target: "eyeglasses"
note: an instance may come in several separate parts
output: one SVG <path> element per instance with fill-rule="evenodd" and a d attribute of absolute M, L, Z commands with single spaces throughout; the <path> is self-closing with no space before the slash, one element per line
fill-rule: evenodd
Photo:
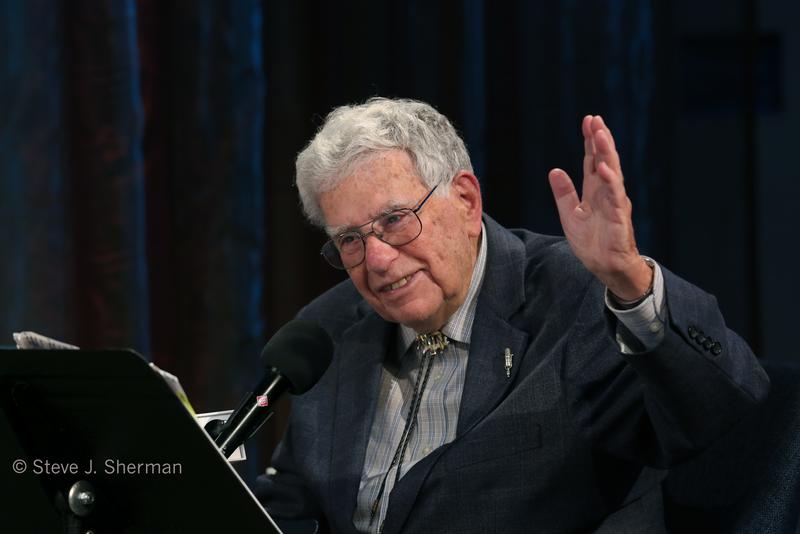
<path fill-rule="evenodd" d="M 383 242 L 396 247 L 407 244 L 416 239 L 422 233 L 422 223 L 417 214 L 439 185 L 437 183 L 414 208 L 404 208 L 391 210 L 360 226 L 359 229 L 370 224 L 370 232 L 362 233 L 355 229 L 344 232 L 335 236 L 324 244 L 321 250 L 321 254 L 329 264 L 338 269 L 351 269 L 361 264 L 365 260 L 366 238 L 373 235 Z"/>

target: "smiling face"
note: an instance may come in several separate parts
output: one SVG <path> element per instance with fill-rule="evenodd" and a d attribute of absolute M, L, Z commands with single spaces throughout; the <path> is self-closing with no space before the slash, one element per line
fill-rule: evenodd
<path fill-rule="evenodd" d="M 395 247 L 382 242 L 373 235 L 366 237 L 365 261 L 348 271 L 349 276 L 364 299 L 386 320 L 403 324 L 419 332 L 428 332 L 441 328 L 465 299 L 477 253 L 477 244 L 480 233 L 482 208 L 479 186 L 475 176 L 467 172 L 461 172 L 453 179 L 448 196 L 433 195 L 418 213 L 423 230 L 418 238 L 403 246 Z M 335 188 L 319 196 L 327 228 L 345 229 L 356 228 L 389 209 L 400 207 L 414 207 L 430 191 L 421 181 L 408 154 L 400 150 L 389 150 L 374 154 L 362 163 Z M 368 233 L 368 226 L 359 230 Z"/>

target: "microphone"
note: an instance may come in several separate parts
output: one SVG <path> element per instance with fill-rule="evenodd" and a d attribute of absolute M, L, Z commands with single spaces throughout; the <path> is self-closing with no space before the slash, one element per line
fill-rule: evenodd
<path fill-rule="evenodd" d="M 267 370 L 264 376 L 225 422 L 221 426 L 219 420 L 210 421 L 205 427 L 226 458 L 257 431 L 272 414 L 275 401 L 287 390 L 294 395 L 305 393 L 317 382 L 330 364 L 333 352 L 333 344 L 331 338 L 323 328 L 312 322 L 297 319 L 290 321 L 280 328 L 264 347 L 261 354 L 261 364 Z"/>

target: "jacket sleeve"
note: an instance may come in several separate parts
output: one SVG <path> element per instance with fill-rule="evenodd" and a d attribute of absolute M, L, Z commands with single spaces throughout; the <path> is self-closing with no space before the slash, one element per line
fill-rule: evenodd
<path fill-rule="evenodd" d="M 630 354 L 621 354 L 615 339 L 617 331 L 625 338 L 631 335 L 605 307 L 600 287 L 589 286 L 565 354 L 565 369 L 569 406 L 575 423 L 589 439 L 610 454 L 656 467 L 669 467 L 703 450 L 749 413 L 769 392 L 769 379 L 746 343 L 726 326 L 715 298 L 662 268 L 664 276 L 668 313 L 663 341 L 651 350 Z"/>
<path fill-rule="evenodd" d="M 291 433 L 291 425 L 273 455 L 271 467 L 267 473 L 259 476 L 253 488 L 254 493 L 270 514 L 280 518 L 294 519 L 301 518 L 318 518 L 322 515 L 315 504 L 315 500 L 300 475 L 294 467 Z"/>

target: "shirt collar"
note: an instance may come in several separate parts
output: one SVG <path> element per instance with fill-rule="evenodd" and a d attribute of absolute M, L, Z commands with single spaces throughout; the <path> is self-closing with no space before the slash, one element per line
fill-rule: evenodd
<path fill-rule="evenodd" d="M 441 330 L 450 339 L 467 344 L 469 343 L 477 302 L 477 297 L 482 284 L 486 266 L 487 248 L 487 234 L 485 226 L 482 222 L 479 240 L 479 249 L 467 294 L 463 303 L 449 318 Z M 417 335 L 416 331 L 409 327 L 401 325 L 400 332 L 401 354 L 405 353 L 414 341 Z"/>

